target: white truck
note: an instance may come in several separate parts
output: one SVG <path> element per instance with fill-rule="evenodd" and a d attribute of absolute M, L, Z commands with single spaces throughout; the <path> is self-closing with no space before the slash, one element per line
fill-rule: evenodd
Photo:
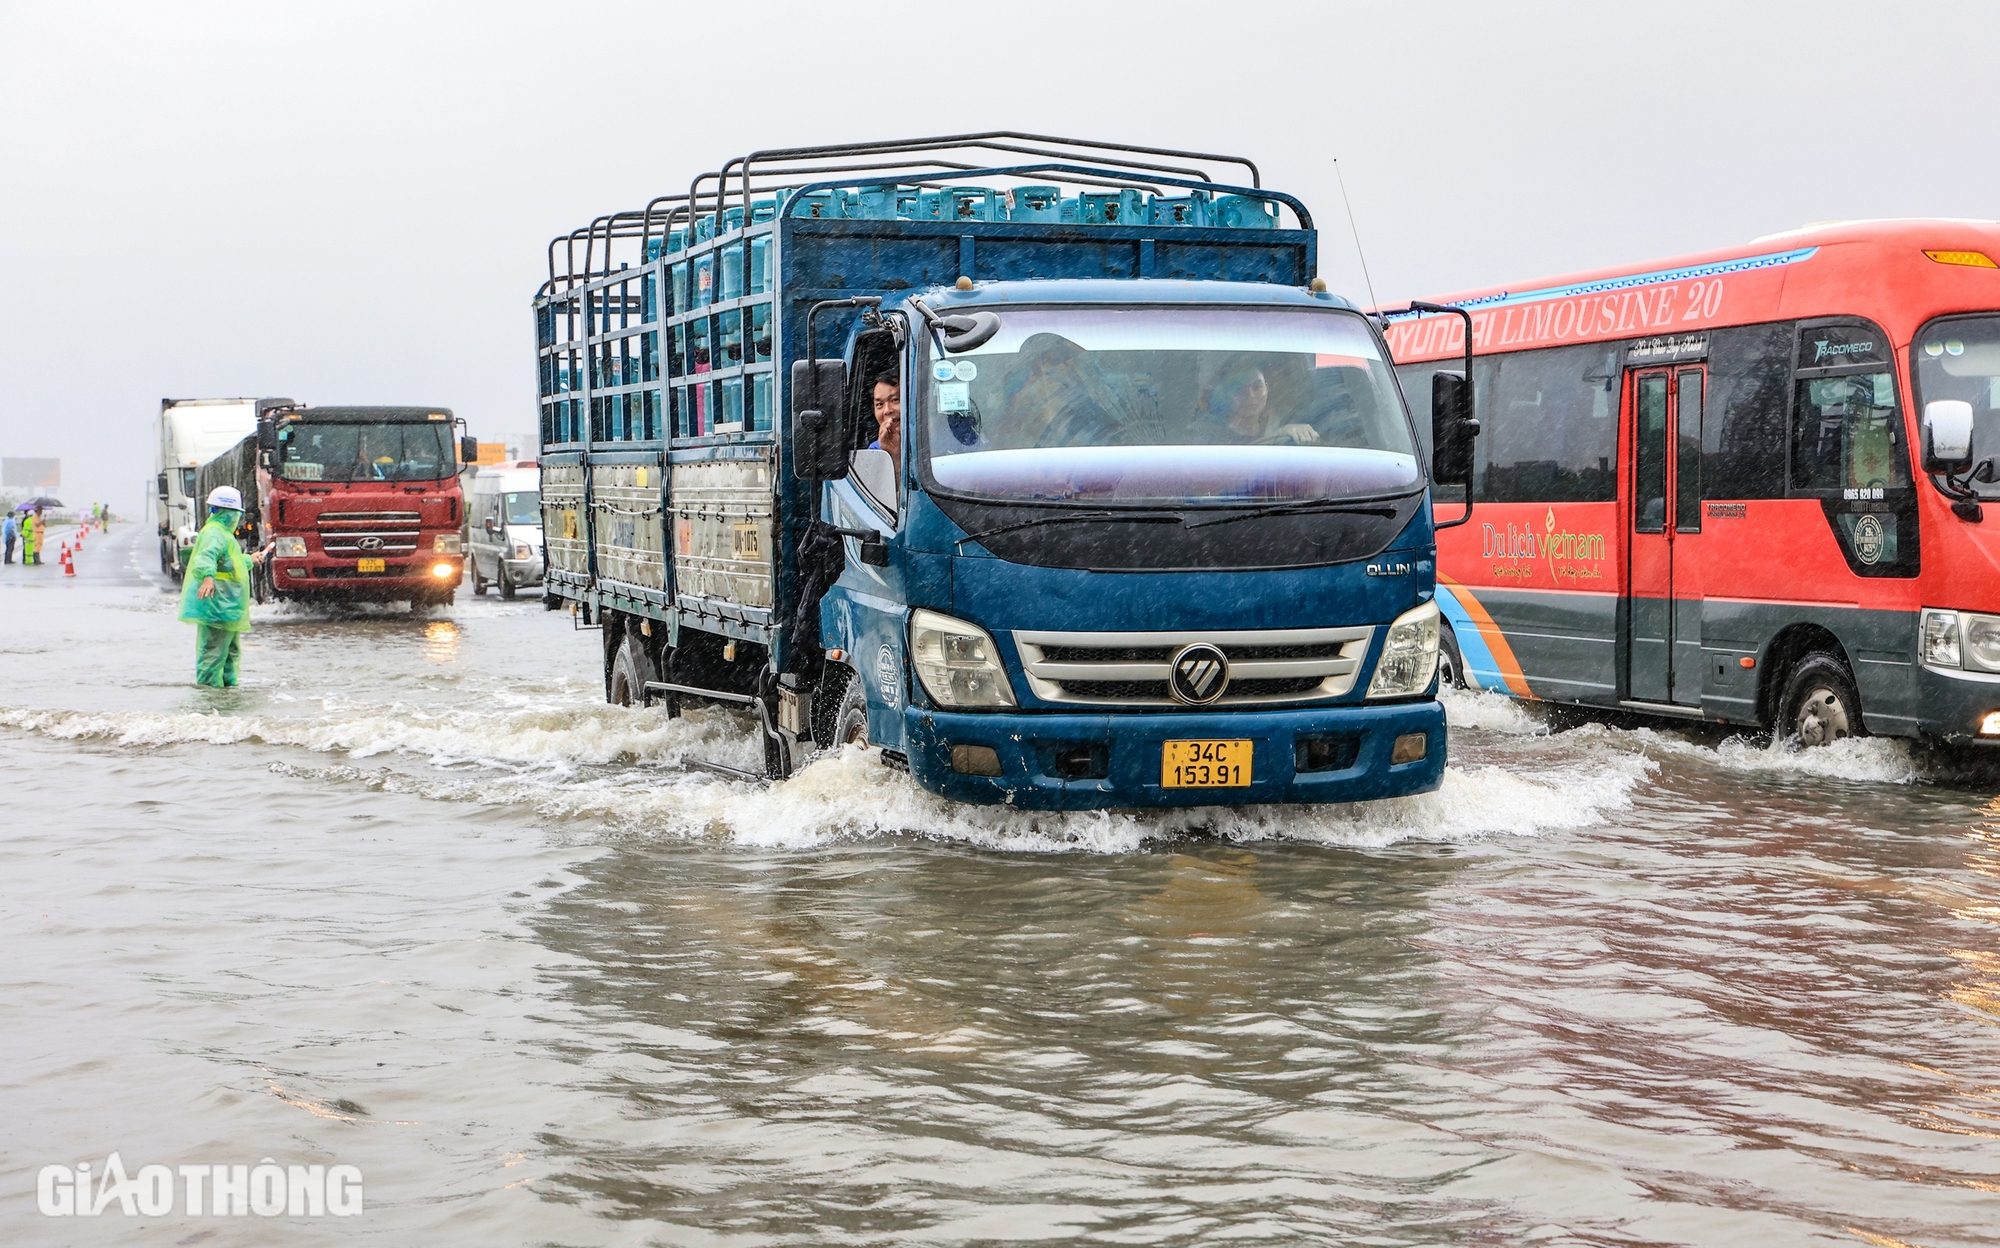
<path fill-rule="evenodd" d="M 185 556 L 205 515 L 196 482 L 197 468 L 256 432 L 258 416 L 264 409 L 295 405 L 290 398 L 231 398 L 175 399 L 162 399 L 157 431 L 156 475 L 151 490 L 162 572 L 178 580 L 184 568 Z"/>

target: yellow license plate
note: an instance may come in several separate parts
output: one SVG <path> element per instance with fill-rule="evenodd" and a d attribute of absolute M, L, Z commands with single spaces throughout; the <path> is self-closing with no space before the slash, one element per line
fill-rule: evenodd
<path fill-rule="evenodd" d="M 358 560 L 357 573 L 381 573 L 385 571 L 386 564 L 384 558 L 362 558 Z"/>
<path fill-rule="evenodd" d="M 1201 788 L 1246 787 L 1252 783 L 1253 742 L 1249 740 L 1184 740 L 1164 742 L 1163 748 L 1161 784 L 1163 788 Z"/>

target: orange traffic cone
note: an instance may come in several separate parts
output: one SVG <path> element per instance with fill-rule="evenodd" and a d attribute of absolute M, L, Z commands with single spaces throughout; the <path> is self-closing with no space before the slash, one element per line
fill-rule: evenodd
<path fill-rule="evenodd" d="M 76 575 L 72 558 L 69 552 L 65 549 L 62 560 L 63 574 L 72 577 Z"/>

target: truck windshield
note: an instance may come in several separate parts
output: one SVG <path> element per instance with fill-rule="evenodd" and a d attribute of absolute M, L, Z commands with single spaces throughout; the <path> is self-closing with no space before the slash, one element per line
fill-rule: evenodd
<path fill-rule="evenodd" d="M 288 480 L 342 482 L 379 481 L 431 481 L 453 476 L 457 466 L 447 437 L 447 422 L 286 424 L 278 431 L 281 476 Z"/>
<path fill-rule="evenodd" d="M 1912 350 L 1916 361 L 1917 397 L 1920 405 L 1943 399 L 1969 401 L 1974 411 L 1974 454 L 1978 459 L 2000 461 L 2000 315 L 1937 321 L 1918 334 Z M 1968 483 L 1986 499 L 2000 498 L 2000 482 L 1981 483 L 1975 479 Z"/>
<path fill-rule="evenodd" d="M 1422 484 L 1410 426 L 1391 372 L 1361 316 L 1346 311 L 1171 308 L 1003 309 L 1001 332 L 974 352 L 930 357 L 917 394 L 925 463 L 935 484 L 948 493 L 999 499 L 1153 505 L 1264 503 L 1406 494 Z"/>
<path fill-rule="evenodd" d="M 542 522 L 539 493 L 535 491 L 520 492 L 506 492 L 502 501 L 507 524 L 540 526 Z"/>

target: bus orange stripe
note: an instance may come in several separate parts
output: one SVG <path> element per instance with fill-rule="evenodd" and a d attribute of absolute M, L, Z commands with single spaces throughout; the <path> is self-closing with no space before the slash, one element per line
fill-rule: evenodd
<path fill-rule="evenodd" d="M 1485 608 L 1467 587 L 1439 573 L 1437 579 L 1451 589 L 1481 634 L 1500 669 L 1500 674 L 1511 692 L 1524 699 L 1534 698 L 1517 659 L 1504 635 Z"/>

